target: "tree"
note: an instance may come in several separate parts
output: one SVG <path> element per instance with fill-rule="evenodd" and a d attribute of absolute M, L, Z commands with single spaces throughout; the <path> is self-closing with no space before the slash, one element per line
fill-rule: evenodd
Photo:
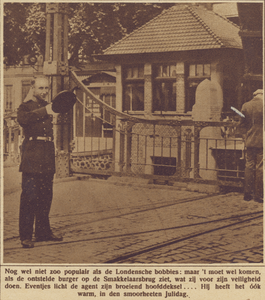
<path fill-rule="evenodd" d="M 89 61 L 93 60 L 93 54 L 98 54 L 108 47 L 147 22 L 160 13 L 164 9 L 174 5 L 169 3 L 160 3 L 156 4 L 144 3 L 102 3 L 79 2 L 75 3 L 69 3 L 69 42 L 68 49 L 70 56 L 69 65 L 77 64 L 81 61 Z M 44 55 L 45 51 L 45 28 L 46 24 L 45 3 L 4 3 L 4 56 L 6 64 L 18 64 L 24 55 L 35 53 Z"/>
<path fill-rule="evenodd" d="M 27 34 L 25 30 L 25 26 L 26 20 L 28 16 L 28 7 L 26 4 L 16 3 L 15 5 L 12 3 L 5 3 L 4 8 L 4 53 L 5 63 L 10 64 L 16 64 L 20 62 L 24 54 L 28 54 L 32 51 L 32 47 L 33 47 L 32 43 L 25 42 L 26 38 L 27 38 Z"/>
<path fill-rule="evenodd" d="M 81 57 L 86 60 L 92 60 L 92 55 L 94 54 L 101 53 L 103 49 L 107 48 L 111 43 L 119 40 L 124 34 L 124 30 L 120 23 L 113 4 L 87 3 L 79 3 L 73 10 L 69 19 L 70 30 L 69 31 L 69 52 L 71 56 L 69 60 L 70 64 L 78 63 Z"/>
<path fill-rule="evenodd" d="M 27 32 L 26 41 L 28 43 L 32 43 L 33 47 L 33 49 L 32 49 L 35 53 L 44 55 L 45 51 L 46 28 L 46 18 L 45 9 L 46 7 L 44 3 L 34 3 L 28 7 L 28 16 L 25 23 L 25 31 Z"/>
<path fill-rule="evenodd" d="M 155 17 L 159 14 L 165 9 L 168 9 L 175 4 L 169 3 L 129 3 L 131 4 L 120 3 L 114 4 L 117 8 L 120 22 L 122 26 L 126 31 L 127 34 L 131 33 L 131 32 L 140 27 Z"/>

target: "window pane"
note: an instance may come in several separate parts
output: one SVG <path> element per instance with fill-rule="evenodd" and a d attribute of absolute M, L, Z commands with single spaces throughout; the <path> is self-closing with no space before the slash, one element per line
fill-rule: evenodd
<path fill-rule="evenodd" d="M 126 78 L 131 78 L 132 76 L 132 69 L 131 68 L 127 68 L 126 71 Z"/>
<path fill-rule="evenodd" d="M 196 76 L 203 76 L 203 65 L 202 64 L 199 64 L 197 65 Z"/>
<path fill-rule="evenodd" d="M 22 103 L 28 94 L 31 86 L 31 83 L 29 82 L 23 82 L 22 80 Z"/>
<path fill-rule="evenodd" d="M 210 76 L 211 75 L 210 64 L 205 64 L 204 67 L 204 75 L 206 76 Z"/>
<path fill-rule="evenodd" d="M 195 72 L 195 65 L 190 65 L 189 68 L 189 76 L 195 76 L 196 75 Z"/>
<path fill-rule="evenodd" d="M 88 115 L 88 116 L 85 117 L 85 136 L 88 137 L 101 137 L 102 135 L 102 120 L 98 119 L 100 118 L 93 117 Z"/>
<path fill-rule="evenodd" d="M 125 87 L 125 93 L 123 106 L 123 110 L 126 111 L 130 110 L 135 111 L 143 111 L 144 109 L 144 84 L 140 83 L 136 83 L 134 84 L 127 84 Z"/>
<path fill-rule="evenodd" d="M 167 65 L 163 65 L 162 68 L 162 77 L 167 77 L 169 73 L 168 70 L 168 66 Z"/>
<path fill-rule="evenodd" d="M 176 65 L 171 65 L 170 68 L 170 77 L 175 77 L 176 75 Z"/>
<path fill-rule="evenodd" d="M 138 67 L 133 67 L 133 78 L 138 78 Z"/>
<path fill-rule="evenodd" d="M 101 110 L 100 106 L 97 102 L 93 100 L 88 97 L 86 97 L 85 102 L 86 106 L 85 113 L 85 137 L 101 137 L 102 131 L 102 120 L 100 120 L 101 114 Z M 100 88 L 96 87 L 98 88 L 90 88 L 90 89 L 95 95 L 99 96 L 100 92 Z"/>
<path fill-rule="evenodd" d="M 136 111 L 140 110 L 140 111 L 144 110 L 144 65 L 136 65 L 126 69 L 127 73 L 126 74 L 127 76 L 125 82 L 123 86 L 124 87 L 123 100 L 123 111 Z M 131 74 L 128 71 L 129 68 L 131 70 Z M 131 75 L 131 77 L 128 77 L 128 75 Z M 143 80 L 139 80 L 139 78 L 141 79 Z"/>
<path fill-rule="evenodd" d="M 139 72 L 138 77 L 140 78 L 144 78 L 144 66 L 139 66 L 139 71 L 138 69 Z"/>
<path fill-rule="evenodd" d="M 124 98 L 123 105 L 123 109 L 124 111 L 128 111 L 131 110 L 130 103 L 131 103 L 132 95 L 132 86 L 128 84 L 126 86 L 125 84 Z"/>
<path fill-rule="evenodd" d="M 195 103 L 195 94 L 197 86 L 197 84 L 193 84 L 195 85 L 190 85 L 187 90 L 186 99 L 185 112 L 192 111 L 192 108 Z"/>
<path fill-rule="evenodd" d="M 142 84 L 134 84 L 132 90 L 132 110 L 135 111 L 143 111 L 144 109 L 144 85 Z"/>
<path fill-rule="evenodd" d="M 126 80 L 127 79 L 131 79 L 134 78 L 132 79 L 139 78 L 144 78 L 144 66 L 142 65 L 136 65 L 138 66 L 127 67 L 124 71 Z"/>
<path fill-rule="evenodd" d="M 172 81 L 173 82 L 157 82 L 154 88 L 154 95 L 153 110 L 156 111 L 176 111 L 176 83 Z"/>
<path fill-rule="evenodd" d="M 162 77 L 162 66 L 154 66 L 154 76 L 157 77 Z"/>
<path fill-rule="evenodd" d="M 12 85 L 6 85 L 5 88 L 5 110 L 12 110 Z"/>

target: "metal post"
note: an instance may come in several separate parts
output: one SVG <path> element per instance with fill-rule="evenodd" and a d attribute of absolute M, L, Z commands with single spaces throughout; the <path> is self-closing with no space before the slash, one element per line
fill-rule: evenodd
<path fill-rule="evenodd" d="M 200 178 L 199 172 L 200 170 L 199 158 L 200 140 L 200 135 L 201 127 L 198 126 L 197 127 L 195 123 L 194 130 L 194 179 L 199 178 Z"/>
<path fill-rule="evenodd" d="M 51 45 L 50 41 L 51 27 L 51 14 L 47 14 L 46 19 L 46 38 L 45 47 L 46 45 L 45 50 L 45 61 L 49 61 L 50 59 L 50 50 Z"/>
<path fill-rule="evenodd" d="M 51 99 L 53 99 L 58 93 L 66 88 L 67 77 L 69 76 L 68 71 L 68 23 L 67 8 L 68 4 L 64 3 L 46 3 L 46 10 L 47 17 L 46 28 L 46 44 L 44 68 L 44 74 L 50 76 L 51 76 Z M 71 119 L 69 114 L 60 114 L 57 119 L 54 125 L 54 129 L 56 154 L 56 177 L 67 177 L 70 173 L 70 155 L 69 151 L 70 137 L 70 131 L 69 126 L 71 126 Z"/>

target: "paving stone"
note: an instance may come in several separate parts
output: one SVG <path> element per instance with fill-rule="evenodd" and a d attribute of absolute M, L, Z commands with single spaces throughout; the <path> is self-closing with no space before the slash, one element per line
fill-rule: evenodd
<path fill-rule="evenodd" d="M 120 184 L 117 178 L 112 182 L 90 179 L 86 181 L 67 181 L 54 184 L 54 198 L 50 215 L 51 224 L 55 232 L 64 234 L 64 241 L 57 243 L 47 242 L 37 243 L 33 249 L 23 249 L 20 244 L 18 233 L 18 221 L 20 189 L 4 195 L 4 262 L 21 263 L 104 263 L 120 257 L 119 263 L 236 263 L 240 262 L 249 263 L 258 263 L 263 261 L 263 227 L 262 218 L 244 222 L 231 226 L 229 224 L 238 222 L 239 217 L 229 220 L 220 220 L 241 214 L 246 215 L 262 211 L 262 205 L 258 205 L 252 201 L 247 203 L 240 193 L 232 193 L 225 195 L 211 195 L 187 191 L 180 191 L 173 187 L 151 185 L 137 180 L 128 185 L 125 178 Z M 255 218 L 254 214 L 248 218 Z"/>

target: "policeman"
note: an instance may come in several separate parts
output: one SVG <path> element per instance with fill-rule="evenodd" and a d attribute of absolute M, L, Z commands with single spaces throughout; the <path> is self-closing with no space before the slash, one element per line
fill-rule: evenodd
<path fill-rule="evenodd" d="M 51 105 L 45 99 L 49 90 L 49 83 L 47 77 L 36 77 L 32 82 L 31 88 L 32 96 L 28 101 L 22 103 L 18 109 L 17 120 L 23 129 L 24 135 L 24 139 L 21 150 L 21 162 L 19 171 L 22 172 L 22 190 L 20 202 L 19 227 L 19 231 L 22 247 L 27 248 L 34 248 L 34 243 L 32 239 L 33 233 L 34 216 L 35 218 L 35 241 L 61 241 L 62 237 L 54 235 L 51 230 L 49 220 L 49 215 L 53 194 L 53 179 L 55 171 L 55 150 L 53 140 L 53 117 L 57 115 L 52 111 Z"/>
<path fill-rule="evenodd" d="M 262 203 L 263 201 L 263 90 L 258 88 L 253 94 L 253 99 L 243 104 L 241 111 L 245 117 L 241 118 L 240 127 L 244 129 L 245 136 L 246 154 L 245 179 L 244 192 L 244 200 L 249 201 L 252 199 L 257 202 Z"/>

